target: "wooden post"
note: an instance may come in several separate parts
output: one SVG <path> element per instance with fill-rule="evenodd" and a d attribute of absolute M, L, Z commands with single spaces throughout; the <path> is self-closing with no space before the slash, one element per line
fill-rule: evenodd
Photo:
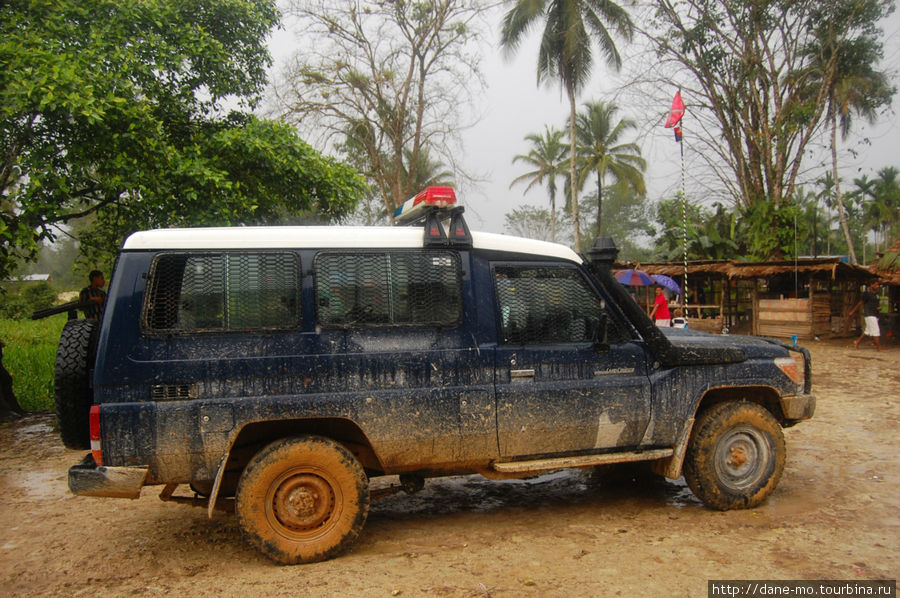
<path fill-rule="evenodd" d="M 751 330 L 752 334 L 758 336 L 759 334 L 759 302 L 758 285 L 759 279 L 754 277 L 753 288 L 751 294 L 751 316 L 752 320 L 751 325 Z"/>

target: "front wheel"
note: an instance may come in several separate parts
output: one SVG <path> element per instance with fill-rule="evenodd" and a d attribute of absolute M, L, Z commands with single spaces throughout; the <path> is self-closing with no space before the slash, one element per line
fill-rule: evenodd
<path fill-rule="evenodd" d="M 279 563 L 288 564 L 308 563 L 329 559 L 349 549 L 360 533 L 368 514 L 369 497 L 367 476 L 356 458 L 343 446 L 327 438 L 315 436 L 300 436 L 276 441 L 262 449 L 249 463 L 241 476 L 236 493 L 236 509 L 238 522 L 245 538 L 261 552 Z"/>
<path fill-rule="evenodd" d="M 692 492 L 709 507 L 724 510 L 755 507 L 768 497 L 777 485 L 783 472 L 786 452 L 784 438 L 780 425 L 768 411 L 759 405 L 742 400 L 716 404 L 699 416 L 687 450 L 684 466 L 684 477 Z"/>

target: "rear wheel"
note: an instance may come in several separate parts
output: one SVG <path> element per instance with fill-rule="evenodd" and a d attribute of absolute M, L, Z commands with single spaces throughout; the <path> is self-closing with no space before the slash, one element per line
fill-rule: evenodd
<path fill-rule="evenodd" d="M 329 559 L 348 550 L 358 536 L 366 520 L 369 506 L 368 480 L 359 462 L 345 447 L 329 439 L 316 436 L 303 436 L 279 440 L 265 447 L 248 464 L 239 481 L 236 497 L 236 507 L 238 522 L 246 539 L 260 551 L 279 563 L 288 564 L 306 563 Z"/>
<path fill-rule="evenodd" d="M 61 334 L 56 357 L 55 370 L 55 402 L 60 434 L 64 445 L 71 449 L 90 449 L 89 414 L 93 399 L 90 377 L 96 352 L 99 326 L 97 320 L 70 320 L 66 324 Z"/>
<path fill-rule="evenodd" d="M 700 414 L 688 447 L 684 465 L 684 478 L 694 494 L 710 507 L 722 510 L 755 507 L 768 497 L 777 485 L 783 472 L 786 452 L 783 434 L 780 425 L 764 407 L 747 401 L 719 403 Z"/>

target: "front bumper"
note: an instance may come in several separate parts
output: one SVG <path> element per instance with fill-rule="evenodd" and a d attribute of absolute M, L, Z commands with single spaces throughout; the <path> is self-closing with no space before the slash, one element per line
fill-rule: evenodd
<path fill-rule="evenodd" d="M 816 398 L 814 393 L 805 393 L 798 395 L 782 396 L 780 399 L 782 411 L 784 415 L 785 423 L 785 427 L 803 420 L 809 419 L 814 415 L 816 404 Z"/>
<path fill-rule="evenodd" d="M 69 469 L 68 476 L 68 483 L 70 491 L 75 495 L 84 496 L 126 498 L 139 499 L 140 492 L 148 473 L 149 467 L 115 467 L 97 466 L 91 454 L 87 454 L 83 460 Z"/>

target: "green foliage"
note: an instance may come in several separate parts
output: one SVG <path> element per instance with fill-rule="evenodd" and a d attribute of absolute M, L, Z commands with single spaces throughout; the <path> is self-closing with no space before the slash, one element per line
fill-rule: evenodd
<path fill-rule="evenodd" d="M 603 223 L 602 214 L 603 184 L 608 175 L 617 183 L 631 187 L 638 194 L 643 195 L 646 191 L 643 173 L 646 168 L 646 162 L 641 156 L 640 147 L 635 143 L 625 141 L 624 136 L 638 126 L 631 119 L 617 119 L 618 108 L 615 104 L 599 102 L 585 103 L 584 110 L 576 116 L 576 132 L 578 163 L 578 185 L 582 187 L 590 174 L 596 174 L 597 210 L 595 221 L 599 230 Z"/>
<path fill-rule="evenodd" d="M 793 195 L 809 150 L 829 131 L 824 126 L 836 115 L 863 114 L 885 106 L 894 92 L 883 73 L 877 72 L 884 36 L 878 29 L 879 21 L 893 10 L 894 0 L 791 0 L 691 0 L 684 2 L 657 0 L 655 16 L 648 25 L 649 37 L 656 46 L 657 63 L 644 78 L 650 87 L 659 88 L 660 77 L 683 89 L 696 126 L 691 132 L 700 138 L 694 145 L 742 210 L 759 201 L 782 203 Z"/>
<path fill-rule="evenodd" d="M 537 61 L 537 82 L 558 80 L 571 96 L 588 80 L 593 63 L 593 42 L 597 43 L 607 63 L 618 70 L 621 66 L 621 58 L 612 37 L 611 30 L 630 42 L 634 27 L 627 12 L 615 2 L 580 2 L 576 0 L 515 0 L 504 17 L 501 34 L 501 45 L 510 50 L 515 50 L 525 35 L 537 24 L 543 24 L 542 40 Z"/>
<path fill-rule="evenodd" d="M 644 245 L 652 238 L 654 231 L 651 225 L 649 210 L 644 196 L 636 193 L 628 185 L 616 184 L 606 189 L 605 202 L 610 212 L 617 217 L 605 219 L 601 228 L 601 235 L 613 237 L 619 250 L 619 258 L 625 260 L 645 260 L 651 256 L 651 250 Z M 515 235 L 534 239 L 550 241 L 554 228 L 551 224 L 551 212 L 546 209 L 529 205 L 517 207 L 506 215 L 506 230 Z M 557 212 L 555 225 L 556 241 L 571 246 L 574 236 L 574 224 L 570 214 L 563 212 Z M 591 245 L 597 233 L 596 223 L 588 217 L 583 223 L 582 238 L 586 247 Z M 596 198 L 592 193 L 583 198 L 583 213 L 590 214 L 589 206 L 596 205 Z"/>
<path fill-rule="evenodd" d="M 860 217 L 863 230 L 875 232 L 880 238 L 884 246 L 900 235 L 900 170 L 894 167 L 887 167 L 879 170 L 877 178 L 870 180 L 865 176 L 854 179 L 855 189 L 848 194 L 848 198 Z"/>
<path fill-rule="evenodd" d="M 539 24 L 544 25 L 537 60 L 537 82 L 558 80 L 569 98 L 570 181 L 577 181 L 576 119 L 577 115 L 575 100 L 577 94 L 589 79 L 593 63 L 593 43 L 597 43 L 607 64 L 617 70 L 621 69 L 621 58 L 614 41 L 611 30 L 629 42 L 632 38 L 634 26 L 626 10 L 613 1 L 595 2 L 582 2 L 578 0 L 514 0 L 504 16 L 501 32 L 501 46 L 513 53 L 533 27 Z M 578 184 L 570 184 L 569 188 L 574 227 L 574 243 L 576 251 L 581 251 Z M 597 197 L 602 200 L 602 191 Z"/>
<path fill-rule="evenodd" d="M 89 214 L 98 214 L 90 241 L 103 251 L 111 251 L 131 230 L 157 226 L 267 222 L 286 205 L 292 212 L 315 210 L 335 218 L 352 208 L 362 186 L 351 170 L 312 151 L 290 128 L 239 112 L 225 113 L 223 105 L 251 108 L 264 87 L 270 59 L 264 42 L 280 16 L 272 0 L 153 0 L 130 2 L 123 0 L 18 0 L 0 5 L 0 135 L 0 278 L 6 277 L 15 259 L 33 256 L 43 239 L 55 237 L 55 226 Z"/>
<path fill-rule="evenodd" d="M 604 212 L 608 215 L 603 220 L 599 229 L 599 235 L 613 237 L 619 252 L 619 260 L 646 260 L 651 257 L 652 251 L 648 246 L 655 232 L 652 222 L 652 211 L 644 195 L 635 191 L 631 184 L 626 181 L 621 181 L 604 189 Z M 598 233 L 598 227 L 596 223 L 596 210 L 590 209 L 597 206 L 596 193 L 590 193 L 585 195 L 582 201 L 582 213 L 588 215 L 582 223 L 584 228 L 582 232 L 583 247 L 591 247 Z"/>
<path fill-rule="evenodd" d="M 686 206 L 679 198 L 660 202 L 657 212 L 657 219 L 661 232 L 656 243 L 656 251 L 659 259 L 670 261 L 679 261 L 683 259 L 686 232 L 688 259 L 692 260 L 715 259 L 733 259 L 739 256 L 739 244 L 735 241 L 737 220 L 734 213 L 726 211 L 722 204 L 716 203 L 712 211 L 689 201 Z M 685 228 L 685 210 L 687 223 Z"/>
<path fill-rule="evenodd" d="M 28 319 L 34 311 L 51 307 L 56 303 L 57 292 L 48 282 L 38 282 L 36 283 L 19 283 L 11 284 L 0 291 L 2 300 L 0 304 L 0 318 L 13 319 Z"/>
<path fill-rule="evenodd" d="M 27 411 L 50 410 L 54 409 L 54 372 L 57 347 L 62 329 L 67 321 L 65 313 L 37 321 L 0 319 L 0 340 L 3 344 L 3 364 L 13 378 L 13 389 L 21 407 Z"/>
<path fill-rule="evenodd" d="M 771 259 L 783 259 L 795 256 L 796 228 L 801 210 L 795 203 L 786 202 L 778 206 L 771 202 L 756 202 L 744 210 L 739 225 L 739 234 L 746 248 L 746 257 L 753 261 L 763 261 Z"/>
<path fill-rule="evenodd" d="M 478 67 L 480 56 L 472 47 L 481 32 L 480 24 L 489 4 L 459 0 L 436 2 L 410 2 L 306 0 L 285 3 L 300 43 L 277 93 L 283 114 L 305 129 L 318 131 L 363 174 L 384 206 L 384 214 L 392 214 L 396 207 L 419 191 L 421 179 L 428 179 L 432 164 L 452 164 L 463 109 L 481 83 Z M 380 218 L 374 207 L 365 206 L 353 219 L 369 221 Z M 373 194 L 367 197 L 366 204 L 373 204 Z"/>
<path fill-rule="evenodd" d="M 511 234 L 522 237 L 546 241 L 553 241 L 566 244 L 571 242 L 573 229 L 571 217 L 567 214 L 559 212 L 555 213 L 556 223 L 551 222 L 551 212 L 545 208 L 528 205 L 524 205 L 516 208 L 505 216 L 505 227 Z M 551 231 L 555 231 L 555 241 L 553 237 Z"/>
<path fill-rule="evenodd" d="M 563 140 L 565 132 L 546 126 L 543 136 L 533 133 L 526 136 L 525 140 L 530 142 L 532 146 L 528 153 L 516 155 L 513 159 L 513 163 L 522 162 L 534 169 L 515 178 L 509 187 L 521 182 L 528 182 L 526 192 L 536 185 L 542 185 L 546 179 L 550 200 L 550 211 L 548 218 L 551 234 L 548 240 L 556 241 L 556 227 L 558 220 L 556 209 L 557 179 L 561 176 L 565 176 L 568 161 L 569 147 Z M 569 212 L 569 206 L 567 201 L 565 210 Z"/>

